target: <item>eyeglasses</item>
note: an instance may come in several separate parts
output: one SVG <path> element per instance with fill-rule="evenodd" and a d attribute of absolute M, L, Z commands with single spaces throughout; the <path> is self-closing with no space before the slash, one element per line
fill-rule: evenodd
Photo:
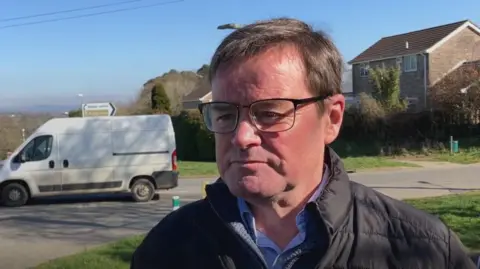
<path fill-rule="evenodd" d="M 242 105 L 226 102 L 215 102 L 201 103 L 198 107 L 203 117 L 206 128 L 212 132 L 222 134 L 234 132 L 239 122 L 241 108 L 248 108 L 249 112 L 248 114 L 251 121 L 257 129 L 263 132 L 280 132 L 288 130 L 293 127 L 295 120 L 295 112 L 299 106 L 321 101 L 331 96 L 325 95 L 303 99 L 292 99 L 282 98 L 258 100 L 248 105 Z"/>

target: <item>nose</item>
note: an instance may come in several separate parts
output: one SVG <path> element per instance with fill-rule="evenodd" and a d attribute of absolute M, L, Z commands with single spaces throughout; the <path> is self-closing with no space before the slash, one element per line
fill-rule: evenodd
<path fill-rule="evenodd" d="M 255 146 L 259 146 L 261 143 L 261 138 L 258 133 L 258 130 L 252 125 L 248 119 L 240 119 L 234 135 L 232 139 L 232 144 L 237 147 L 241 149 L 246 149 Z"/>

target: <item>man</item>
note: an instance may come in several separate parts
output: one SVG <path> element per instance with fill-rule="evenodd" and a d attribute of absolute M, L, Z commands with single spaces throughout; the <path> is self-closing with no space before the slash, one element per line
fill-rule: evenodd
<path fill-rule="evenodd" d="M 228 35 L 216 50 L 210 65 L 210 76 L 213 102 L 199 105 L 207 128 L 215 134 L 217 164 L 221 178 L 207 187 L 207 198 L 183 207 L 165 217 L 148 235 L 133 255 L 131 269 L 162 268 L 226 268 L 230 269 L 277 268 L 475 268 L 458 239 L 439 219 L 349 180 L 341 160 L 328 145 L 338 136 L 342 122 L 345 102 L 341 92 L 342 59 L 336 47 L 324 34 L 314 31 L 302 21 L 284 18 L 258 22 L 244 27 Z"/>

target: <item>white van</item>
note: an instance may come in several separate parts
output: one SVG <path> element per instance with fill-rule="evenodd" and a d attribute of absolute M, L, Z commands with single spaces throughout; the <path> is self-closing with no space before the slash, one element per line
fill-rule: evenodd
<path fill-rule="evenodd" d="M 140 116 L 92 117 L 78 118 L 59 118 L 51 119 L 41 126 L 21 145 L 13 153 L 4 163 L 0 171 L 0 201 L 7 206 L 20 206 L 25 204 L 29 198 L 54 195 L 117 192 L 131 192 L 135 201 L 144 202 L 151 200 L 157 190 L 175 188 L 178 184 L 177 162 L 175 136 L 170 115 L 142 115 Z"/>

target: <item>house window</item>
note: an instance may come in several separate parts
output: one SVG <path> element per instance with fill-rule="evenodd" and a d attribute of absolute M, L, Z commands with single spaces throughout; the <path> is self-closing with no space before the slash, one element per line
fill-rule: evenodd
<path fill-rule="evenodd" d="M 405 72 L 409 72 L 416 71 L 417 69 L 417 56 L 415 55 L 408 55 L 410 56 L 405 56 L 403 62 L 404 70 Z"/>
<path fill-rule="evenodd" d="M 367 77 L 369 74 L 369 64 L 367 63 L 363 64 L 360 64 L 360 77 Z"/>

